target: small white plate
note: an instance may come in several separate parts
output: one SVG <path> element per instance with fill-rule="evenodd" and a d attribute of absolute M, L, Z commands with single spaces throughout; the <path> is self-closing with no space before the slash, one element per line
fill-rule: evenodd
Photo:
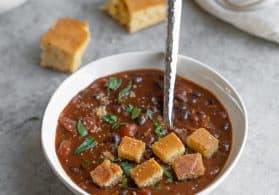
<path fill-rule="evenodd" d="M 160 69 L 164 69 L 164 54 L 159 52 L 131 52 L 107 57 L 93 62 L 82 68 L 70 76 L 60 85 L 51 98 L 45 112 L 42 124 L 42 131 L 41 138 L 43 150 L 47 160 L 54 172 L 65 185 L 73 192 L 77 194 L 88 194 L 73 182 L 63 169 L 56 154 L 55 143 L 56 129 L 59 115 L 72 98 L 80 91 L 85 88 L 96 79 L 107 75 L 127 70 L 156 68 Z M 232 123 L 233 135 L 233 141 L 230 156 L 224 168 L 217 178 L 205 189 L 198 194 L 200 195 L 207 194 L 217 187 L 231 171 L 237 162 L 244 147 L 246 140 L 248 129 L 248 121 L 245 107 L 239 95 L 233 87 L 219 74 L 207 66 L 193 59 L 183 56 L 179 56 L 177 68 L 177 73 L 182 76 L 200 85 L 214 93 L 226 108 Z"/>

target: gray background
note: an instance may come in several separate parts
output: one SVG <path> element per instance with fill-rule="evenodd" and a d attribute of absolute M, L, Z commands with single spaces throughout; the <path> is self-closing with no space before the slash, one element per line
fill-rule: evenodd
<path fill-rule="evenodd" d="M 50 194 L 71 194 L 50 170 L 43 155 L 40 143 L 40 121 L 31 121 L 24 123 L 26 119 L 35 116 L 41 117 L 51 94 L 68 75 L 41 68 L 39 64 L 39 39 L 42 33 L 46 31 L 53 21 L 62 16 L 68 16 L 88 20 L 92 34 L 92 39 L 83 59 L 83 65 L 101 57 L 128 51 L 145 50 L 164 50 L 165 36 L 165 24 L 158 25 L 147 30 L 131 35 L 127 33 L 99 9 L 103 1 L 89 0 L 31 0 L 22 6 L 12 11 L 0 15 L 0 194 L 26 194 L 30 195 L 37 194 L 45 195 Z M 184 0 L 181 35 L 180 54 L 188 55 L 208 64 L 227 78 L 241 94 L 248 109 L 249 121 L 249 134 L 247 144 L 238 164 L 222 185 L 215 190 L 213 194 L 219 195 L 228 194 L 278 194 L 279 188 L 279 125 L 278 121 L 279 117 L 279 51 L 278 45 L 256 38 L 244 33 L 204 12 L 190 0 Z"/>

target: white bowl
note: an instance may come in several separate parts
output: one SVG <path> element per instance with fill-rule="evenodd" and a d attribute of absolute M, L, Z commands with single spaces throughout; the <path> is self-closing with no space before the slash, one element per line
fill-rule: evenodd
<path fill-rule="evenodd" d="M 41 138 L 43 150 L 47 160 L 53 170 L 60 179 L 70 190 L 76 194 L 88 194 L 73 182 L 63 169 L 56 154 L 55 147 L 55 140 L 57 123 L 59 115 L 72 98 L 81 90 L 85 88 L 97 78 L 118 72 L 135 69 L 154 68 L 163 69 L 164 54 L 159 52 L 132 52 L 106 57 L 93 62 L 82 68 L 72 75 L 67 78 L 59 87 L 52 96 L 46 109 L 42 123 L 42 131 Z M 182 76 L 208 89 L 215 94 L 225 107 L 228 113 L 232 123 L 233 135 L 233 141 L 230 155 L 222 171 L 216 179 L 209 186 L 199 193 L 201 195 L 207 194 L 217 187 L 231 171 L 237 162 L 244 147 L 247 135 L 248 125 L 246 110 L 242 100 L 234 88 L 219 74 L 207 66 L 191 58 L 183 56 L 179 56 L 177 68 L 177 73 Z"/>
<path fill-rule="evenodd" d="M 1 0 L 0 3 L 0 13 L 8 11 L 17 7 L 23 4 L 26 0 Z"/>

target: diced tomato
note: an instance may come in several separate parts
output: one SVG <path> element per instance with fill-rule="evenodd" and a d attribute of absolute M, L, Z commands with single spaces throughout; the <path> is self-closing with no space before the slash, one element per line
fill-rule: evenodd
<path fill-rule="evenodd" d="M 119 133 L 121 137 L 127 136 L 132 137 L 135 135 L 138 129 L 137 125 L 132 123 L 133 124 L 128 124 L 121 127 L 120 128 Z"/>
<path fill-rule="evenodd" d="M 69 140 L 63 140 L 60 144 L 58 150 L 58 155 L 62 158 L 64 159 L 65 158 L 69 155 L 70 151 L 71 143 Z"/>
<path fill-rule="evenodd" d="M 64 116 L 60 116 L 59 119 L 60 124 L 68 131 L 71 132 L 75 132 L 76 128 L 76 122 Z"/>

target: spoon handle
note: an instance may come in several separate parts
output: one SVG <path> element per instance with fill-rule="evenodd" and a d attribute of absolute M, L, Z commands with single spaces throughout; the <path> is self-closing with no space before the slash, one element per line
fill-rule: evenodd
<path fill-rule="evenodd" d="M 166 49 L 165 60 L 165 64 L 164 87 L 164 108 L 163 113 L 165 121 L 171 126 L 173 121 L 172 120 L 173 104 L 174 92 L 176 73 L 176 69 L 177 59 L 179 44 L 179 39 L 180 23 L 182 4 L 182 0 L 168 0 L 168 15 L 167 34 Z"/>

